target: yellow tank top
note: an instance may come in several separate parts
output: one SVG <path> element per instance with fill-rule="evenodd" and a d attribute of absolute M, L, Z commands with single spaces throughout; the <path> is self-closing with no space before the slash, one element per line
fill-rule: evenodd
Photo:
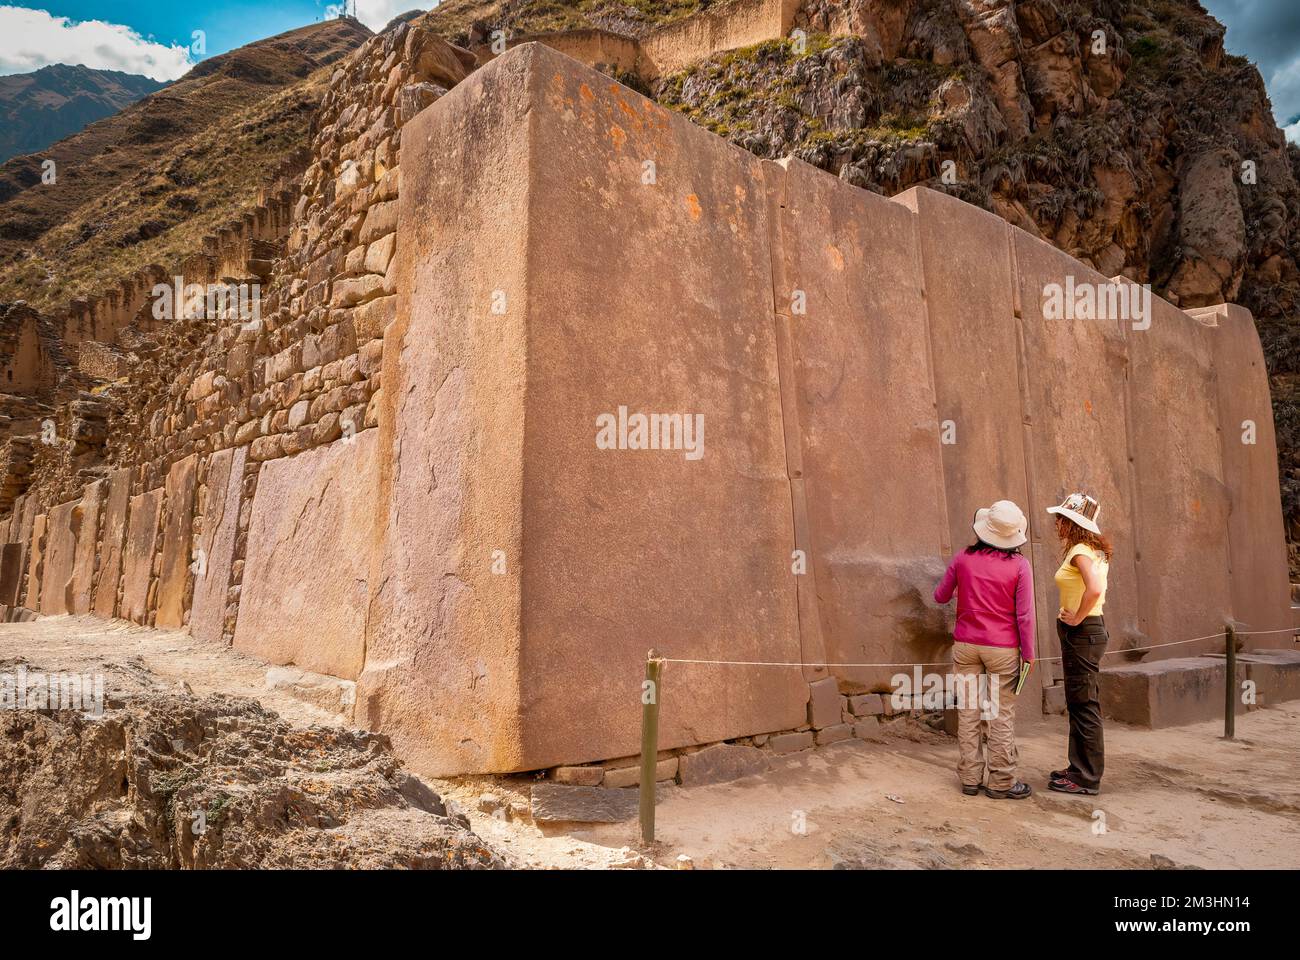
<path fill-rule="evenodd" d="M 1054 579 L 1060 595 L 1060 606 L 1068 611 L 1073 612 L 1081 602 L 1085 589 L 1082 573 L 1071 561 L 1080 554 L 1086 554 L 1092 558 L 1096 575 L 1101 589 L 1101 594 L 1090 611 L 1086 612 L 1084 616 L 1101 616 L 1107 591 L 1108 563 L 1103 554 L 1084 544 L 1080 543 L 1073 546 L 1067 554 L 1055 574 Z"/>

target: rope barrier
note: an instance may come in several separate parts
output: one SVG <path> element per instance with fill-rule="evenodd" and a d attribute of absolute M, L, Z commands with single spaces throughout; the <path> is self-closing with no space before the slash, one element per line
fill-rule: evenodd
<path fill-rule="evenodd" d="M 948 665 L 950 660 L 924 662 L 874 663 L 842 663 L 826 662 L 820 663 L 757 661 L 739 661 L 681 658 L 661 658 L 663 662 L 688 664 L 798 667 L 884 668 L 894 668 L 939 665 Z M 1220 632 L 1211 635 L 1146 646 L 1105 651 L 1104 656 L 1144 651 L 1220 638 L 1225 635 Z M 1297 633 L 1300 628 L 1290 627 L 1273 630 L 1263 631 L 1236 631 L 1237 636 L 1259 636 L 1282 633 Z M 1036 658 L 1035 663 L 1061 660 L 1061 657 Z"/>
<path fill-rule="evenodd" d="M 642 690 L 642 742 L 639 805 L 641 833 L 644 842 L 653 844 L 655 837 L 656 764 L 658 753 L 658 729 L 662 667 L 668 663 L 736 666 L 907 668 L 950 664 L 950 660 L 915 663 L 816 663 L 765 661 L 737 661 L 662 657 L 653 649 L 647 653 L 646 680 Z M 1182 640 L 1103 652 L 1102 656 L 1145 651 L 1221 638 L 1225 640 L 1225 738 L 1230 740 L 1234 737 L 1235 714 L 1235 636 L 1261 636 L 1284 633 L 1298 634 L 1300 629 L 1293 627 L 1262 631 L 1236 631 L 1229 622 L 1223 632 Z M 1056 661 L 1062 657 L 1046 657 L 1042 661 Z"/>

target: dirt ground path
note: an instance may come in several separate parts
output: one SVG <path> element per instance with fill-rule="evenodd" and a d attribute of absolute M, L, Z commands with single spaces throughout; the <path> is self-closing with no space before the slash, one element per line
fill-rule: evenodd
<path fill-rule="evenodd" d="M 1020 723 L 1021 774 L 1038 792 L 1026 802 L 962 796 L 955 777 L 956 742 L 915 724 L 894 723 L 875 742 L 849 741 L 780 759 L 769 774 L 710 787 L 671 788 L 658 807 L 658 843 L 643 849 L 634 824 L 541 827 L 502 812 L 526 804 L 530 777 L 429 780 L 434 789 L 461 806 L 482 838 L 535 867 L 673 867 L 683 855 L 697 868 L 970 867 L 1300 867 L 1300 700 L 1238 717 L 1236 741 L 1223 741 L 1218 721 L 1156 731 L 1108 724 L 1105 792 L 1098 798 L 1073 798 L 1045 791 L 1044 774 L 1064 761 L 1065 719 L 1060 716 Z M 295 723 L 338 723 L 340 718 L 266 685 L 266 664 L 228 649 L 195 641 L 187 635 L 86 618 L 62 617 L 0 626 L 0 663 L 7 672 L 19 661 L 41 670 L 104 671 L 119 690 L 184 682 L 197 694 L 220 692 L 251 696 Z"/>

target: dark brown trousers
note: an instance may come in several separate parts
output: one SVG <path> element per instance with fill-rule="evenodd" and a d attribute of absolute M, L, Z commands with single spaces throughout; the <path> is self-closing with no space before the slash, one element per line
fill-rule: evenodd
<path fill-rule="evenodd" d="M 1080 787 L 1099 788 L 1104 768 L 1104 742 L 1102 716 L 1099 699 L 1099 676 L 1100 662 L 1109 640 L 1102 616 L 1092 616 L 1071 627 L 1057 620 L 1057 630 L 1061 648 L 1066 702 L 1069 720 L 1069 774 Z"/>

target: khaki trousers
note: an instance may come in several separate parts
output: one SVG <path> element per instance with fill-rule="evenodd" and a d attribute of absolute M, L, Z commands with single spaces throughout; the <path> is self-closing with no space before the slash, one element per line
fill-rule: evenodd
<path fill-rule="evenodd" d="M 1008 790 L 1015 784 L 1018 755 L 1014 729 L 1015 685 L 1020 667 L 1019 649 L 955 642 L 953 648 L 953 666 L 959 682 L 968 690 L 975 687 L 981 674 L 989 675 L 978 699 L 967 697 L 958 704 L 959 777 L 963 785 L 979 786 L 984 778 L 987 754 L 988 790 Z M 991 688 L 997 686 L 996 708 L 992 706 Z M 985 699 L 990 703 L 986 719 L 981 719 Z"/>

